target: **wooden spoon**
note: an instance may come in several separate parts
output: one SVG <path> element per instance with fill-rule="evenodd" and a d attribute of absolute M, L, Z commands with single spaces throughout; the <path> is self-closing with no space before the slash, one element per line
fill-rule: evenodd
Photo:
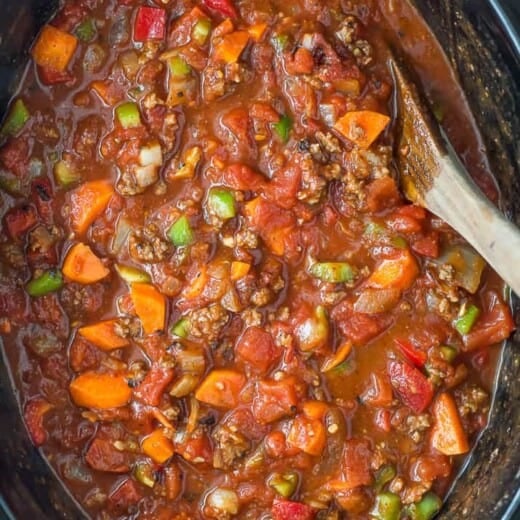
<path fill-rule="evenodd" d="M 520 296 L 520 230 L 514 225 L 486 198 L 473 181 L 444 136 L 439 125 L 408 75 L 406 69 L 395 57 L 390 57 L 389 62 L 395 85 L 395 104 L 397 109 L 398 135 L 397 161 L 401 174 L 401 183 L 406 196 L 413 202 L 426 208 L 446 222 L 469 242 L 513 290 L 516 294 Z"/>

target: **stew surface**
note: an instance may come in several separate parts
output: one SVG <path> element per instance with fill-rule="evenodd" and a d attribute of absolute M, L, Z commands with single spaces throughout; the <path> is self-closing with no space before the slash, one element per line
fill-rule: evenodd
<path fill-rule="evenodd" d="M 409 20 L 407 8 L 383 1 L 175 0 L 70 0 L 41 32 L 32 49 L 32 61 L 0 131 L 1 230 L 0 239 L 0 331 L 20 395 L 28 431 L 70 491 L 93 519 L 212 519 L 335 520 L 339 519 L 428 520 L 435 515 L 456 471 L 486 423 L 499 345 L 514 330 L 502 283 L 465 241 L 434 215 L 402 199 L 393 162 L 392 81 L 385 61 L 394 20 Z M 436 116 L 459 132 L 456 141 L 482 185 L 495 197 L 476 133 L 464 116 L 463 101 L 436 105 Z M 439 99 L 459 99 L 449 70 L 434 60 L 421 73 L 431 77 Z M 396 31 L 417 57 L 436 44 L 418 21 Z"/>

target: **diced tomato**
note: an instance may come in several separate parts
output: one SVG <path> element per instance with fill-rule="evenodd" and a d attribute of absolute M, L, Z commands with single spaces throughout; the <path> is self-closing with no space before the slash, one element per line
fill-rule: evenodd
<path fill-rule="evenodd" d="M 286 209 L 290 209 L 295 205 L 297 193 L 300 186 L 301 178 L 301 170 L 295 166 L 284 168 L 278 170 L 271 181 L 268 185 L 266 191 L 266 196 L 275 202 L 279 206 Z"/>
<path fill-rule="evenodd" d="M 130 469 L 130 454 L 116 449 L 112 440 L 96 437 L 90 445 L 85 455 L 86 462 L 94 469 L 107 472 L 116 473 L 127 473 Z"/>
<path fill-rule="evenodd" d="M 424 235 L 417 238 L 412 239 L 411 243 L 411 247 L 413 251 L 420 255 L 425 256 L 431 258 L 438 258 L 440 253 L 439 238 L 439 233 L 436 231 L 431 231 Z"/>
<path fill-rule="evenodd" d="M 484 311 L 475 324 L 469 333 L 463 336 L 464 350 L 468 351 L 491 345 L 507 339 L 515 328 L 515 324 L 509 307 L 495 291 L 488 291 L 483 298 L 483 304 Z"/>
<path fill-rule="evenodd" d="M 394 342 L 403 354 L 404 354 L 408 361 L 412 362 L 415 366 L 419 367 L 423 367 L 425 365 L 427 358 L 427 354 L 423 351 L 414 346 L 411 342 L 405 339 L 399 338 L 395 338 Z"/>
<path fill-rule="evenodd" d="M 39 446 L 46 442 L 47 437 L 47 433 L 44 427 L 43 422 L 45 414 L 52 408 L 52 405 L 44 399 L 39 397 L 29 401 L 26 405 L 24 411 L 24 419 L 31 438 L 35 446 Z"/>
<path fill-rule="evenodd" d="M 269 381 L 265 380 L 258 382 L 252 408 L 253 414 L 258 422 L 263 423 L 270 423 L 282 418 L 293 413 L 298 402 L 295 385 L 295 380 L 292 376 L 280 381 Z"/>
<path fill-rule="evenodd" d="M 225 17 L 233 18 L 237 18 L 237 14 L 236 9 L 231 0 L 203 0 L 203 4 L 208 8 L 213 10 Z"/>
<path fill-rule="evenodd" d="M 418 221 L 423 221 L 426 217 L 426 211 L 423 207 L 412 204 L 407 204 L 396 209 L 393 213 L 394 215 L 399 216 L 408 217 Z"/>
<path fill-rule="evenodd" d="M 271 512 L 273 520 L 312 520 L 315 518 L 316 512 L 313 508 L 308 505 L 299 502 L 295 502 L 287 500 L 276 499 L 274 500 Z"/>
<path fill-rule="evenodd" d="M 408 363 L 395 360 L 391 360 L 388 364 L 387 368 L 392 385 L 405 405 L 412 409 L 417 414 L 421 413 L 428 407 L 432 400 L 434 391 L 431 383 L 420 371 Z"/>
<path fill-rule="evenodd" d="M 65 83 L 71 85 L 75 81 L 75 77 L 69 72 L 65 70 L 61 71 L 55 70 L 48 67 L 44 67 L 38 66 L 38 76 L 40 80 L 44 85 L 49 86 Z"/>
<path fill-rule="evenodd" d="M 250 140 L 249 131 L 249 113 L 244 107 L 235 107 L 224 114 L 221 119 L 222 124 L 239 140 Z"/>
<path fill-rule="evenodd" d="M 420 222 L 414 218 L 406 215 L 395 214 L 387 218 L 387 223 L 389 227 L 393 230 L 397 232 L 408 233 L 417 233 L 421 231 L 422 227 Z"/>
<path fill-rule="evenodd" d="M 307 49 L 303 47 L 301 47 L 296 50 L 295 54 L 289 52 L 286 56 L 285 64 L 288 74 L 292 75 L 299 74 L 312 74 L 314 67 L 314 59 L 311 52 Z"/>
<path fill-rule="evenodd" d="M 135 397 L 146 404 L 153 406 L 158 406 L 162 395 L 166 388 L 173 379 L 174 373 L 173 368 L 153 367 L 146 375 L 134 392 Z"/>
<path fill-rule="evenodd" d="M 33 181 L 31 185 L 31 191 L 32 199 L 35 204 L 40 217 L 48 223 L 52 218 L 52 188 L 48 178 L 38 178 Z"/>
<path fill-rule="evenodd" d="M 252 118 L 263 122 L 270 123 L 275 123 L 280 120 L 280 116 L 272 106 L 266 103 L 261 103 L 257 102 L 252 105 L 250 109 L 250 113 Z"/>
<path fill-rule="evenodd" d="M 350 339 L 355 345 L 362 345 L 367 343 L 372 339 L 379 335 L 390 323 L 390 318 L 384 315 L 371 315 L 354 312 L 352 306 L 351 302 L 344 300 L 337 305 L 332 311 L 331 316 L 336 323 L 343 336 Z"/>
<path fill-rule="evenodd" d="M 370 384 L 367 389 L 363 393 L 361 397 L 364 404 L 374 407 L 388 407 L 392 405 L 393 397 L 392 387 L 386 375 L 373 372 L 370 378 Z"/>
<path fill-rule="evenodd" d="M 342 471 L 344 480 L 347 488 L 354 488 L 363 485 L 370 485 L 372 482 L 372 475 L 370 469 L 370 462 L 372 458 L 372 453 L 369 442 L 364 439 L 359 439 L 353 438 L 345 441 L 342 462 Z"/>
<path fill-rule="evenodd" d="M 108 498 L 108 507 L 112 513 L 123 514 L 128 511 L 129 506 L 136 504 L 141 500 L 142 496 L 135 481 L 130 478 L 128 478 L 116 487 L 110 494 Z"/>
<path fill-rule="evenodd" d="M 238 190 L 248 190 L 257 191 L 266 184 L 266 180 L 264 177 L 247 166 L 242 164 L 232 164 L 225 169 L 222 176 L 222 182 L 229 187 Z"/>
<path fill-rule="evenodd" d="M 391 411 L 384 409 L 377 409 L 374 419 L 374 423 L 376 427 L 387 433 L 391 432 Z"/>
<path fill-rule="evenodd" d="M 4 220 L 8 233 L 12 239 L 16 240 L 21 239 L 23 235 L 33 227 L 38 221 L 38 216 L 33 206 L 29 205 L 25 205 L 19 207 L 13 208 L 5 215 Z"/>
<path fill-rule="evenodd" d="M 374 212 L 380 211 L 383 209 L 391 207 L 397 204 L 400 200 L 400 195 L 396 183 L 392 177 L 383 177 L 373 181 L 367 185 L 367 196 L 366 200 L 369 211 Z"/>
<path fill-rule="evenodd" d="M 175 451 L 185 459 L 186 461 L 198 464 L 203 462 L 207 464 L 211 463 L 213 456 L 213 452 L 209 438 L 206 434 L 202 434 L 195 437 L 192 437 L 175 446 Z"/>
<path fill-rule="evenodd" d="M 236 351 L 239 357 L 252 366 L 262 372 L 266 372 L 278 358 L 280 354 L 279 349 L 277 349 L 271 335 L 257 326 L 247 328 L 238 341 L 236 347 Z"/>
<path fill-rule="evenodd" d="M 166 19 L 166 10 L 159 8 L 144 6 L 142 6 L 138 9 L 134 25 L 134 40 L 138 42 L 144 42 L 150 40 L 160 40 L 165 37 Z"/>

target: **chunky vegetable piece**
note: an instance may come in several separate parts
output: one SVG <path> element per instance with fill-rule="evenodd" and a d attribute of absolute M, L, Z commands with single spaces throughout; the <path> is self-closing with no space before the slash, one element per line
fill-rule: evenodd
<path fill-rule="evenodd" d="M 65 70 L 69 64 L 76 50 L 78 42 L 76 37 L 70 34 L 50 25 L 45 25 L 33 46 L 31 53 L 35 62 L 40 66 L 56 71 L 61 72 Z"/>
<path fill-rule="evenodd" d="M 118 330 L 119 324 L 117 320 L 106 320 L 95 324 L 82 327 L 78 329 L 78 333 L 84 338 L 103 350 L 108 351 L 128 346 L 130 341 L 118 334 Z"/>
<path fill-rule="evenodd" d="M 126 405 L 129 401 L 132 395 L 132 391 L 123 375 L 107 373 L 89 372 L 85 372 L 74 379 L 70 385 L 70 392 L 73 400 L 79 406 L 87 408 L 91 408 L 106 409 L 120 407 Z"/>
<path fill-rule="evenodd" d="M 166 299 L 153 285 L 146 283 L 132 283 L 130 290 L 131 298 L 136 312 L 141 322 L 143 329 L 146 334 L 150 334 L 161 331 L 165 328 L 166 312 Z"/>
<path fill-rule="evenodd" d="M 92 251 L 89 246 L 82 243 L 77 243 L 68 252 L 63 264 L 62 273 L 70 280 L 84 284 L 88 284 L 96 282 L 106 277 L 111 272 L 103 263 Z"/>
<path fill-rule="evenodd" d="M 459 235 L 424 208 L 406 201 L 398 186 L 405 177 L 395 167 L 398 114 L 390 114 L 394 86 L 388 66 L 388 44 L 408 36 L 425 85 L 450 111 L 450 131 L 484 186 L 494 186 L 484 171 L 488 163 L 457 95 L 457 86 L 435 42 L 405 2 L 318 0 L 269 1 L 263 0 L 62 0 L 57 15 L 43 28 L 32 49 L 32 62 L 0 125 L 0 340 L 15 378 L 28 434 L 90 518 L 161 520 L 312 520 L 432 520 L 464 459 L 486 424 L 500 344 L 516 328 L 501 280 Z"/>

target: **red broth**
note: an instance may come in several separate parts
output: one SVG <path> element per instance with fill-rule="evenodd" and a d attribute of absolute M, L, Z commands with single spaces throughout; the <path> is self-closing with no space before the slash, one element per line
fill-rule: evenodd
<path fill-rule="evenodd" d="M 417 69 L 459 153 L 490 198 L 497 196 L 478 135 L 462 93 L 436 41 L 413 9 L 405 3 L 384 2 L 188 0 L 153 4 L 130 0 L 67 2 L 36 40 L 30 67 L 1 130 L 0 330 L 20 394 L 28 432 L 71 492 L 93 518 L 186 519 L 430 519 L 436 513 L 455 472 L 486 423 L 499 345 L 514 328 L 502 283 L 465 241 L 439 219 L 402 198 L 392 157 L 392 84 L 386 61 L 389 43 L 399 40 Z"/>

